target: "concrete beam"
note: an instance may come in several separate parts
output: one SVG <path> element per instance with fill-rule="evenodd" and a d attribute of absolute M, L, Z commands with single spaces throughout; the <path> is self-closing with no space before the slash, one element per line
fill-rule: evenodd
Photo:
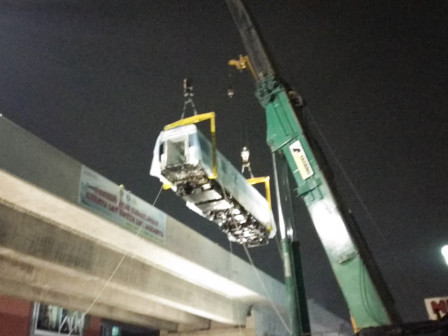
<path fill-rule="evenodd" d="M 55 291 L 50 288 L 45 289 L 38 287 L 31 286 L 27 283 L 22 283 L 15 280 L 8 280 L 2 279 L 0 282 L 0 293 L 19 298 L 32 301 L 50 304 L 60 304 L 62 301 L 64 308 L 85 312 L 90 306 L 92 302 L 92 299 L 79 298 Z M 107 305 L 101 302 L 97 302 L 89 311 L 89 315 L 99 316 L 110 319 L 157 329 L 175 332 L 179 326 L 175 323 L 156 319 L 149 316 L 125 310 L 121 307 Z"/>
<path fill-rule="evenodd" d="M 137 291 L 133 292 L 111 283 L 105 287 L 106 281 L 94 278 L 83 273 L 68 269 L 64 269 L 35 258 L 22 255 L 10 250 L 0 249 L 0 280 L 16 284 L 27 285 L 34 289 L 39 289 L 40 296 L 45 293 L 57 293 L 66 297 L 69 296 L 74 299 L 90 303 L 82 309 L 86 309 L 94 302 L 113 307 L 118 307 L 129 312 L 133 312 L 165 321 L 175 323 L 184 323 L 194 328 L 201 329 L 207 328 L 211 324 L 208 320 L 158 304 L 144 297 Z M 10 295 L 17 293 L 12 286 Z"/>
<path fill-rule="evenodd" d="M 93 300 L 120 263 L 120 266 L 101 295 L 107 303 L 128 309 L 134 305 L 138 307 L 136 311 L 145 312 L 149 315 L 178 323 L 197 325 L 201 328 L 205 326 L 204 318 L 231 324 L 241 324 L 248 308 L 246 304 L 236 302 L 156 268 L 128 255 L 123 260 L 123 254 L 88 240 L 53 224 L 20 211 L 17 207 L 13 209 L 0 203 L 0 255 L 7 256 L 26 264 L 34 270 L 31 274 L 20 272 L 22 268 L 17 269 L 18 274 L 1 272 L 3 277 L 14 276 L 35 286 L 57 288 L 60 292 L 69 293 L 77 297 L 88 296 Z"/>

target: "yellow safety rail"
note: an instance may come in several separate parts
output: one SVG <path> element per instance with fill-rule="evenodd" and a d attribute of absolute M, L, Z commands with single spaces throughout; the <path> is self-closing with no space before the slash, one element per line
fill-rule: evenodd
<path fill-rule="evenodd" d="M 249 184 L 253 185 L 261 183 L 264 183 L 265 185 L 265 189 L 266 197 L 268 204 L 270 210 L 272 210 L 271 201 L 270 182 L 270 178 L 269 176 L 266 176 L 262 177 L 258 177 L 252 178 L 247 180 Z"/>
<path fill-rule="evenodd" d="M 167 125 L 164 128 L 165 131 L 181 126 L 191 125 L 203 121 L 210 120 L 210 126 L 212 146 L 212 175 L 207 177 L 210 179 L 216 179 L 218 175 L 217 169 L 216 142 L 216 135 L 215 116 L 215 112 L 209 112 L 205 113 L 196 115 L 186 118 L 177 121 Z M 171 187 L 166 186 L 169 188 Z"/>

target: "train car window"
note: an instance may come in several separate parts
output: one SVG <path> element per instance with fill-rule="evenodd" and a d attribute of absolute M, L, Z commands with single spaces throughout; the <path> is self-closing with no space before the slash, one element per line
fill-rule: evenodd
<path fill-rule="evenodd" d="M 185 163 L 186 158 L 185 151 L 186 143 L 184 139 L 183 139 L 179 141 L 173 141 L 169 140 L 166 142 L 166 146 L 167 152 L 166 150 L 167 160 L 167 165 L 176 165 Z"/>

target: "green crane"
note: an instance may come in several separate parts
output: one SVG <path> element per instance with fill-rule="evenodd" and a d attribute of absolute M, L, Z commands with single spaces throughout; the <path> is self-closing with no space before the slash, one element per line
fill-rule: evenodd
<path fill-rule="evenodd" d="M 239 31 L 248 56 L 242 56 L 237 60 L 233 60 L 228 63 L 241 69 L 248 68 L 256 81 L 256 95 L 265 110 L 267 125 L 267 142 L 273 154 L 275 170 L 281 187 L 280 195 L 288 188 L 285 179 L 289 169 L 296 183 L 299 196 L 305 203 L 347 304 L 355 331 L 369 327 L 382 326 L 400 323 L 400 319 L 394 308 L 393 301 L 359 230 L 347 210 L 345 211 L 339 198 L 325 173 L 326 165 L 318 150 L 313 145 L 312 139 L 305 129 L 302 116 L 303 101 L 297 93 L 290 91 L 285 83 L 277 75 L 252 21 L 241 0 L 227 0 L 227 4 Z M 291 259 L 291 239 L 285 232 L 283 227 L 282 238 L 282 249 L 285 266 L 286 287 L 291 288 L 289 283 L 295 278 L 288 277 L 288 271 L 291 267 L 287 261 Z M 292 335 L 301 335 L 303 331 L 300 314 L 292 314 Z M 289 296 L 293 299 L 296 294 L 290 289 Z M 282 226 L 279 222 L 281 232 Z"/>

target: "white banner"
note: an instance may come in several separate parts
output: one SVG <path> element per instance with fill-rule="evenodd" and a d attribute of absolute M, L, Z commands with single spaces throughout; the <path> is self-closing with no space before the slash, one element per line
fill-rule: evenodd
<path fill-rule="evenodd" d="M 430 320 L 438 320 L 442 318 L 448 314 L 448 297 L 435 297 L 433 298 L 427 298 L 424 300 L 428 315 Z"/>
<path fill-rule="evenodd" d="M 134 195 L 129 191 L 105 178 L 87 167 L 82 166 L 80 180 L 79 199 L 79 203 L 121 226 L 144 237 L 148 237 L 162 243 L 165 243 L 166 214 Z"/>

